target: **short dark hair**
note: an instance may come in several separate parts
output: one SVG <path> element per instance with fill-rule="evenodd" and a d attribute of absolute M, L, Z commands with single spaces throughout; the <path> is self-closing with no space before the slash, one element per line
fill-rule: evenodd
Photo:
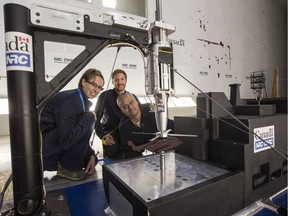
<path fill-rule="evenodd" d="M 83 74 L 79 80 L 78 85 L 78 87 L 82 89 L 83 87 L 82 83 L 82 79 L 86 80 L 84 81 L 89 81 L 89 80 L 98 76 L 99 77 L 104 81 L 102 82 L 105 82 L 104 78 L 100 70 L 95 69 L 93 68 L 89 68 L 91 69 L 87 69 Z"/>
<path fill-rule="evenodd" d="M 123 74 L 124 74 L 126 81 L 127 79 L 127 75 L 125 71 L 121 69 L 118 69 L 114 70 L 111 77 L 112 77 L 112 79 L 118 74 L 122 73 Z"/>

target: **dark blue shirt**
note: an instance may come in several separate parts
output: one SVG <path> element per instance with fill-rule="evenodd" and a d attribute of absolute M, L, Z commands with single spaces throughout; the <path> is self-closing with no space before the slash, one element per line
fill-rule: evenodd
<path fill-rule="evenodd" d="M 96 133 L 99 138 L 101 138 L 107 134 L 112 132 L 113 130 L 113 133 L 111 134 L 116 142 L 119 142 L 119 123 L 122 117 L 122 112 L 118 106 L 117 103 L 117 99 L 118 95 L 115 90 L 116 89 L 111 89 L 106 91 L 105 91 L 100 94 L 97 100 L 95 111 L 97 115 L 97 120 L 95 126 Z"/>
<path fill-rule="evenodd" d="M 61 151 L 69 148 L 80 143 L 87 143 L 87 152 L 84 152 L 88 157 L 95 154 L 94 150 L 90 147 L 89 142 L 93 129 L 95 121 L 92 113 L 88 112 L 89 108 L 92 104 L 82 93 L 86 111 L 83 110 L 83 104 L 76 88 L 75 90 L 71 90 L 60 92 L 53 98 L 49 101 L 42 111 L 40 121 L 40 127 L 42 132 L 43 140 L 43 156 L 47 156 L 55 154 L 61 154 Z M 49 136 L 49 140 L 46 140 L 46 135 L 53 132 L 53 136 Z"/>

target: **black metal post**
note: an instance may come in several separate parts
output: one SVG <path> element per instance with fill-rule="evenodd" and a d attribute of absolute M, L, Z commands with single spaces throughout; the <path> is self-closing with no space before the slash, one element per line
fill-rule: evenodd
<path fill-rule="evenodd" d="M 7 81 L 8 90 L 10 134 L 10 138 L 12 165 L 13 184 L 14 206 L 15 215 L 39 215 L 42 210 L 43 206 L 44 193 L 43 188 L 43 173 L 41 151 L 41 146 L 39 124 L 37 112 L 36 97 L 36 89 L 35 76 L 33 64 L 33 37 L 32 32 L 29 26 L 30 21 L 30 10 L 23 6 L 18 4 L 6 4 L 4 7 L 5 31 L 6 55 Z"/>

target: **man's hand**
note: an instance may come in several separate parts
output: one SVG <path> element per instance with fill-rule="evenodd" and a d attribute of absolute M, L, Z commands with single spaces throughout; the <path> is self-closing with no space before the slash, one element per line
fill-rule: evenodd
<path fill-rule="evenodd" d="M 105 142 L 106 140 L 106 145 L 111 145 L 115 144 L 115 142 L 113 138 L 110 134 L 108 134 L 104 136 Z"/>
<path fill-rule="evenodd" d="M 94 173 L 96 171 L 95 169 L 96 163 L 96 159 L 95 155 L 91 155 L 90 158 L 90 159 L 86 167 L 85 172 L 86 173 L 90 175 Z"/>

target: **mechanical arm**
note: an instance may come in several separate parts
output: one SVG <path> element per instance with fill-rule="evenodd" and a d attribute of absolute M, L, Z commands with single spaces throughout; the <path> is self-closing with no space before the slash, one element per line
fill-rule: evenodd
<path fill-rule="evenodd" d="M 146 91 L 147 94 L 153 94 L 155 101 L 155 115 L 157 126 L 159 132 L 159 136 L 163 138 L 167 137 L 168 132 L 167 128 L 168 114 L 168 101 L 169 95 L 174 93 L 173 59 L 173 53 L 171 44 L 168 40 L 167 36 L 175 31 L 175 27 L 164 23 L 162 20 L 162 12 L 161 1 L 156 1 L 156 20 L 151 26 L 151 33 L 152 41 L 148 49 L 152 51 L 148 53 L 148 87 Z"/>

